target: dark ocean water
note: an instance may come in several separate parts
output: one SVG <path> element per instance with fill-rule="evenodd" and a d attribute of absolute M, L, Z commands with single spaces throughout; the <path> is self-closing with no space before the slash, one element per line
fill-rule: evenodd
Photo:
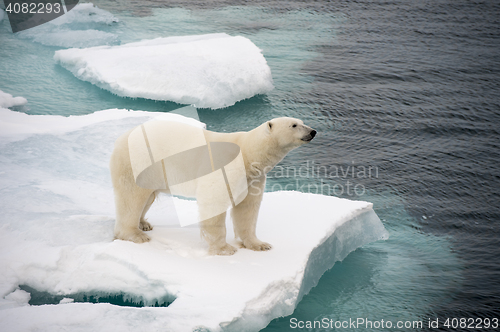
<path fill-rule="evenodd" d="M 324 194 L 374 202 L 374 209 L 391 233 L 391 240 L 360 248 L 324 275 L 319 284 L 303 300 L 292 317 L 309 320 L 325 317 L 344 319 L 366 315 L 375 321 L 387 317 L 399 319 L 472 318 L 500 318 L 500 86 L 500 3 L 496 1 L 232 1 L 210 1 L 193 3 L 189 1 L 120 1 L 94 1 L 97 6 L 116 15 L 131 18 L 121 37 L 123 41 L 142 35 L 141 30 L 163 36 L 215 32 L 245 35 L 261 48 L 272 70 L 276 88 L 268 96 L 258 96 L 223 110 L 200 110 L 200 118 L 213 130 L 246 130 L 274 116 L 297 116 L 320 132 L 313 143 L 290 154 L 271 175 L 267 190 L 277 190 L 287 185 L 302 191 L 319 190 Z M 64 108 L 80 100 L 89 100 L 90 108 L 61 112 L 66 115 L 88 113 L 95 110 L 116 107 L 169 112 L 177 104 L 120 98 L 84 82 L 68 84 L 73 99 L 62 89 L 60 101 L 49 101 Z M 272 321 L 266 331 L 290 330 L 290 316 Z M 55 71 L 63 81 L 77 81 L 70 73 L 52 64 L 42 70 Z M 154 18 L 162 16 L 163 27 L 138 28 Z M 37 106 L 37 98 L 20 91 L 7 91 L 26 97 Z M 56 113 L 32 106 L 32 114 Z M 294 167 L 310 172 L 307 177 L 293 173 Z M 303 183 L 319 186 L 304 188 Z M 47 54 L 57 49 L 48 47 Z M 178 18 L 182 13 L 190 19 Z M 457 330 L 478 330 L 468 327 Z"/>

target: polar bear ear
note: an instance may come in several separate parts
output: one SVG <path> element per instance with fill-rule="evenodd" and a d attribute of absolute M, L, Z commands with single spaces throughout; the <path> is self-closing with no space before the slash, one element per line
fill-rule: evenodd
<path fill-rule="evenodd" d="M 272 129 L 273 124 L 272 123 L 271 121 L 268 121 L 267 124 L 268 131 L 271 131 Z"/>

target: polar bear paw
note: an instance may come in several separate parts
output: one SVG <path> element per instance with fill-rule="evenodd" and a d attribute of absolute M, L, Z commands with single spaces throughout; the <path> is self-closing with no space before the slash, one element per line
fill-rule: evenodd
<path fill-rule="evenodd" d="M 271 249 L 272 249 L 272 245 L 268 243 L 259 240 L 256 240 L 252 241 L 244 241 L 242 244 L 243 247 L 251 250 L 258 251 L 267 251 Z"/>
<path fill-rule="evenodd" d="M 144 219 L 143 218 L 140 222 L 139 227 L 142 231 L 151 231 L 153 228 L 153 226 L 148 222 Z"/>
<path fill-rule="evenodd" d="M 149 242 L 151 238 L 142 231 L 138 229 L 133 231 L 127 232 L 121 232 L 115 236 L 115 239 L 119 239 L 127 241 L 131 241 L 135 243 L 140 243 Z"/>
<path fill-rule="evenodd" d="M 229 256 L 235 254 L 237 250 L 236 248 L 226 243 L 224 246 L 215 248 L 215 247 L 210 248 L 209 250 L 209 254 L 214 255 L 222 255 Z"/>

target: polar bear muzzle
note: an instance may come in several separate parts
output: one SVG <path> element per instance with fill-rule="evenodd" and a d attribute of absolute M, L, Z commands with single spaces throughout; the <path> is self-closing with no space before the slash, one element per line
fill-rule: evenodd
<path fill-rule="evenodd" d="M 308 133 L 309 134 L 305 136 L 301 139 L 304 141 L 308 142 L 312 140 L 315 136 L 317 132 L 315 131 L 317 130 L 310 129 L 312 130 Z"/>

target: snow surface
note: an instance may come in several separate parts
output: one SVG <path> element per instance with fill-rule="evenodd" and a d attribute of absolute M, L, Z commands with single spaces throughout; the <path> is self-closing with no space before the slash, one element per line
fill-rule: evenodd
<path fill-rule="evenodd" d="M 0 90 L 0 134 L 1 142 L 11 142 L 25 139 L 30 136 L 38 134 L 62 134 L 81 129 L 87 126 L 101 122 L 106 121 L 118 120 L 124 117 L 149 117 L 154 114 L 153 120 L 160 120 L 165 119 L 171 121 L 178 121 L 202 128 L 206 130 L 206 125 L 193 119 L 187 118 L 177 114 L 166 114 L 126 110 L 100 111 L 84 116 L 71 116 L 67 117 L 54 115 L 50 116 L 44 115 L 29 115 L 25 113 L 15 112 L 2 107 L 2 101 L 9 107 L 23 105 L 28 102 L 25 98 L 21 97 L 12 98 L 10 94 L 4 94 Z M 3 99 L 3 95 L 8 95 Z"/>
<path fill-rule="evenodd" d="M 371 203 L 296 192 L 265 193 L 259 217 L 258 236 L 274 245 L 273 250 L 266 252 L 256 252 L 241 248 L 234 256 L 207 256 L 207 245 L 200 239 L 198 226 L 180 227 L 172 216 L 166 200 L 161 198 L 153 206 L 148 216 L 155 229 L 149 233 L 152 242 L 141 244 L 113 239 L 114 207 L 108 164 L 114 141 L 121 133 L 155 117 L 159 113 L 135 112 L 113 109 L 79 117 L 30 116 L 4 109 L 0 114 L 0 269 L 0 320 L 5 331 L 165 331 L 191 331 L 195 329 L 217 331 L 258 331 L 276 317 L 291 314 L 299 301 L 317 282 L 323 273 L 350 252 L 369 242 L 387 238 L 387 232 L 372 209 Z M 80 295 L 100 296 L 123 294 L 128 299 L 152 305 L 157 301 L 174 301 L 167 307 L 133 308 L 102 303 L 98 304 L 72 302 L 74 297 Z M 61 296 L 56 305 L 28 305 L 30 294 L 19 285 Z M 189 214 L 196 219 L 196 202 L 179 200 L 184 207 L 176 212 Z M 22 135 L 3 131 L 13 123 Z M 234 244 L 231 223 L 228 219 L 228 241 Z"/>
<path fill-rule="evenodd" d="M 118 35 L 100 30 L 119 21 L 115 16 L 108 12 L 98 8 L 91 3 L 79 3 L 71 10 L 65 14 L 53 20 L 32 28 L 16 33 L 21 38 L 30 39 L 36 42 L 44 45 L 64 47 L 87 47 L 101 45 L 111 45 L 119 43 Z"/>
<path fill-rule="evenodd" d="M 211 108 L 216 109 L 230 106 L 241 100 L 246 99 L 258 94 L 265 94 L 273 89 L 271 71 L 260 49 L 247 38 L 220 33 L 204 35 L 160 38 L 115 46 L 104 46 L 81 49 L 60 50 L 55 52 L 54 59 L 81 80 L 87 81 L 121 96 L 136 98 L 137 97 L 158 100 L 172 101 L 181 104 L 193 105 L 199 108 Z"/>

